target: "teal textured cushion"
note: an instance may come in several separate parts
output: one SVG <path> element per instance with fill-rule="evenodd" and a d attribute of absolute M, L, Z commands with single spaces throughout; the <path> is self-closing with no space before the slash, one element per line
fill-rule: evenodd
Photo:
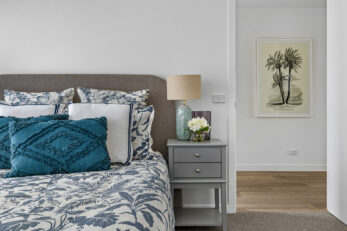
<path fill-rule="evenodd" d="M 110 169 L 110 161 L 106 145 L 107 129 L 107 121 L 105 117 L 88 119 L 72 121 L 67 120 L 63 121 L 34 122 L 10 122 L 9 126 L 11 143 L 11 170 L 6 177 L 53 174 L 105 170 Z"/>
<path fill-rule="evenodd" d="M 0 116 L 0 169 L 7 169 L 11 168 L 10 160 L 10 156 L 11 152 L 10 149 L 9 128 L 9 122 L 15 121 L 20 122 L 41 122 L 53 120 L 66 120 L 68 119 L 68 115 L 49 115 L 47 116 L 32 117 L 26 118 L 4 117 Z"/>

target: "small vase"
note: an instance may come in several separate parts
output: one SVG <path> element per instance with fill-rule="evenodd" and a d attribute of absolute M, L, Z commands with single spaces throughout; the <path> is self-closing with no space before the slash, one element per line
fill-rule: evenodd
<path fill-rule="evenodd" d="M 176 117 L 176 135 L 178 140 L 189 140 L 190 136 L 190 132 L 187 123 L 188 125 L 188 121 L 192 118 L 192 113 L 190 107 L 187 105 L 183 104 L 177 108 Z"/>
<path fill-rule="evenodd" d="M 192 136 L 192 140 L 195 142 L 203 142 L 205 139 L 205 133 L 193 133 Z"/>

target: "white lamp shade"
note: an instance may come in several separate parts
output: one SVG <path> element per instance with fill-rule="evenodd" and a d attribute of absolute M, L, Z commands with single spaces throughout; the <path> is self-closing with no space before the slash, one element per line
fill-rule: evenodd
<path fill-rule="evenodd" d="M 170 100 L 182 100 L 195 99 L 199 99 L 201 96 L 201 76 L 199 75 L 178 75 L 176 76 L 168 76 L 167 79 L 167 99 Z"/>

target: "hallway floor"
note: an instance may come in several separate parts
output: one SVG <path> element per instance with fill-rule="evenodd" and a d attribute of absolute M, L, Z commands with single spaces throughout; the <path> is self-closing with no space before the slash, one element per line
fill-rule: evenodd
<path fill-rule="evenodd" d="M 326 172 L 249 172 L 241 171 L 237 173 L 237 211 L 255 211 L 278 212 L 288 212 L 299 211 L 318 212 L 326 211 Z"/>

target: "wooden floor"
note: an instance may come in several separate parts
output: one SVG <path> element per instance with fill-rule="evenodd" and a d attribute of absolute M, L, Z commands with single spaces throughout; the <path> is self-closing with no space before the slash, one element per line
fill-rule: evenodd
<path fill-rule="evenodd" d="M 237 211 L 269 211 L 273 212 L 300 211 L 326 211 L 326 172 L 237 172 Z"/>

